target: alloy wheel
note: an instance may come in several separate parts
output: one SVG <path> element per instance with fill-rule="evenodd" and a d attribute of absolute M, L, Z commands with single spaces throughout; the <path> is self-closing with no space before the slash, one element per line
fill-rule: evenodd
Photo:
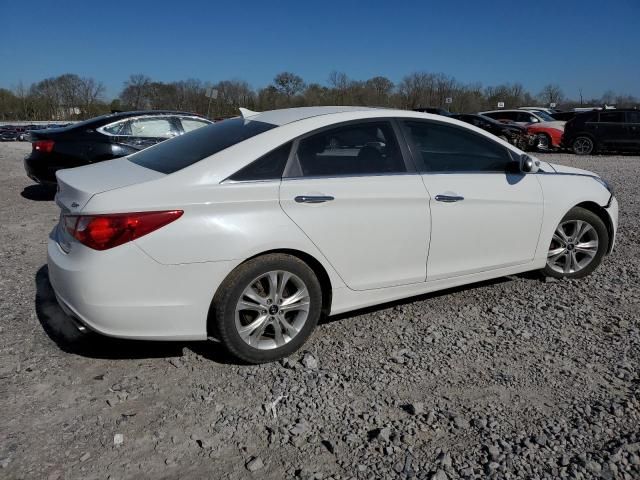
<path fill-rule="evenodd" d="M 268 272 L 254 279 L 244 290 L 237 303 L 235 311 L 235 326 L 238 333 L 244 342 L 254 348 L 264 350 L 279 348 L 291 341 L 303 328 L 309 315 L 310 301 L 309 290 L 303 281 L 293 273 L 281 270 Z"/>
<path fill-rule="evenodd" d="M 593 149 L 593 142 L 591 139 L 584 137 L 579 137 L 574 141 L 573 145 L 573 149 L 576 154 L 582 155 L 586 155 L 591 153 Z"/>
<path fill-rule="evenodd" d="M 541 150 L 547 150 L 550 148 L 550 144 L 549 139 L 546 134 L 538 134 L 536 138 L 537 144 L 537 148 Z"/>
<path fill-rule="evenodd" d="M 564 274 L 569 274 L 579 272 L 589 265 L 595 257 L 598 251 L 599 241 L 598 234 L 595 228 L 587 222 L 582 220 L 571 220 L 560 223 L 552 238 L 548 253 L 547 264 L 550 268 L 556 272 Z"/>

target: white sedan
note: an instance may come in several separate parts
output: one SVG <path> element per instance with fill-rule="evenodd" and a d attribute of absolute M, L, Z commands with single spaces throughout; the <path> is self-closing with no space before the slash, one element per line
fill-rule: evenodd
<path fill-rule="evenodd" d="M 49 277 L 61 307 L 82 327 L 113 337 L 160 340 L 201 340 L 216 337 L 232 355 L 248 363 L 267 362 L 291 354 L 305 342 L 321 317 L 496 277 L 542 268 L 546 276 L 577 278 L 590 274 L 613 248 L 619 207 L 607 183 L 591 172 L 544 163 L 474 126 L 447 117 L 415 112 L 355 107 L 309 107 L 257 113 L 242 109 L 242 116 L 199 129 L 125 158 L 58 172 L 60 219 L 48 242 Z"/>

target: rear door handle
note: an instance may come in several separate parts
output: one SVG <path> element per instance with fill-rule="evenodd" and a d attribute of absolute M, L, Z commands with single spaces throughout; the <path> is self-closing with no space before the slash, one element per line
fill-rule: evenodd
<path fill-rule="evenodd" d="M 435 198 L 436 201 L 447 203 L 452 203 L 464 200 L 464 197 L 455 195 L 436 195 Z"/>
<path fill-rule="evenodd" d="M 333 201 L 335 197 L 331 196 L 309 196 L 306 195 L 302 196 L 296 196 L 294 200 L 298 203 L 323 203 L 329 201 Z"/>

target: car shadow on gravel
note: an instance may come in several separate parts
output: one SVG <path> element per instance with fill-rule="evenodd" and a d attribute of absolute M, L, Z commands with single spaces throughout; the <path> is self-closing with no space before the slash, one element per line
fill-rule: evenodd
<path fill-rule="evenodd" d="M 56 193 L 56 187 L 54 186 L 36 184 L 25 187 L 21 193 L 21 196 L 29 200 L 38 201 L 53 201 Z"/>
<path fill-rule="evenodd" d="M 47 335 L 59 348 L 65 352 L 91 358 L 104 359 L 134 359 L 176 357 L 183 356 L 183 349 L 186 348 L 210 360 L 220 363 L 234 363 L 219 345 L 209 341 L 195 342 L 178 342 L 143 341 L 119 339 L 100 335 L 93 332 L 81 333 L 69 316 L 62 310 L 57 301 L 48 277 L 48 268 L 45 264 L 37 271 L 35 279 L 36 287 L 36 293 L 35 304 L 37 317 Z"/>

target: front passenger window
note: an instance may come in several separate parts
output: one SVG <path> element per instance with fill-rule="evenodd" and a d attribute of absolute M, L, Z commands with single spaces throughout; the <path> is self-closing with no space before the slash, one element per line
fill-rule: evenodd
<path fill-rule="evenodd" d="M 405 123 L 408 135 L 413 146 L 414 154 L 420 164 L 419 168 L 424 172 L 460 173 L 465 172 L 505 172 L 512 161 L 507 149 L 493 141 L 475 132 L 469 131 L 462 128 L 433 122 L 415 122 L 407 121 Z"/>

